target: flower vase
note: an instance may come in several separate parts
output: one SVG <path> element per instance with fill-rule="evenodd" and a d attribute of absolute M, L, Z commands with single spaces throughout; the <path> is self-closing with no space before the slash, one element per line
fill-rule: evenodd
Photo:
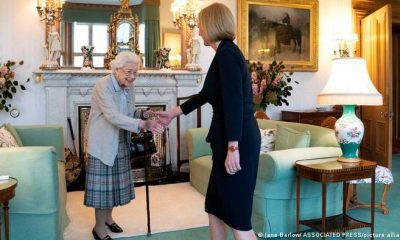
<path fill-rule="evenodd" d="M 94 48 L 95 47 L 87 45 L 89 46 L 81 46 L 81 49 L 83 57 L 83 65 L 81 69 L 81 70 L 94 69 L 93 62 L 93 50 Z"/>
<path fill-rule="evenodd" d="M 268 120 L 269 118 L 266 113 L 266 109 L 264 108 L 259 107 L 259 108 L 254 107 L 254 115 L 256 119 L 264 119 Z"/>

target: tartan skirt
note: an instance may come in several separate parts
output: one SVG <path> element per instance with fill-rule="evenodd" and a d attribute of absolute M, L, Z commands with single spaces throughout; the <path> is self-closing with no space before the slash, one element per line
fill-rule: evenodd
<path fill-rule="evenodd" d="M 130 162 L 129 142 L 127 142 L 127 137 L 128 131 L 120 129 L 119 136 L 119 142 L 118 153 L 112 167 L 105 164 L 99 159 L 90 155 L 90 153 L 86 165 L 86 182 L 84 198 L 84 205 L 100 209 L 109 209 L 118 206 L 128 204 L 131 200 L 135 198 L 134 185 Z"/>

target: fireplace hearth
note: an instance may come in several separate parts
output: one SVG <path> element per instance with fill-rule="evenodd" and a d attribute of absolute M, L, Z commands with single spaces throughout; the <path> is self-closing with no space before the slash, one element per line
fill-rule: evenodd
<path fill-rule="evenodd" d="M 138 134 L 134 133 L 131 134 L 131 157 L 130 161 L 134 180 L 135 183 L 141 183 L 146 181 L 145 170 L 147 163 L 147 170 L 148 172 L 147 181 L 161 180 L 172 175 L 172 165 L 166 155 L 167 145 L 167 130 L 163 134 L 151 134 L 152 140 L 154 142 L 155 148 L 151 153 L 146 152 L 146 150 L 144 146 L 146 138 L 148 138 L 149 134 L 139 133 Z M 79 118 L 79 140 L 80 144 L 79 148 L 81 153 L 80 158 L 86 162 L 87 158 L 87 136 L 86 134 L 87 122 L 89 118 L 90 106 L 78 106 Z M 136 108 L 142 110 L 161 111 L 165 110 L 165 105 L 137 105 Z M 151 117 L 150 120 L 157 120 L 157 117 Z"/>
<path fill-rule="evenodd" d="M 168 177 L 172 175 L 172 168 L 171 164 L 167 159 L 166 153 L 167 147 L 167 130 L 163 134 L 152 134 L 151 133 L 155 147 L 150 153 L 145 151 L 150 151 L 145 146 L 146 139 L 149 135 L 139 133 L 139 134 L 132 133 L 131 142 L 131 163 L 132 171 L 135 183 L 139 183 L 147 181 L 151 181 L 160 180 Z M 136 109 L 156 111 L 165 111 L 165 105 L 141 105 L 136 107 Z M 153 116 L 149 118 L 152 120 L 157 120 L 157 117 Z M 147 174 L 148 174 L 146 179 L 146 166 L 147 168 Z"/>

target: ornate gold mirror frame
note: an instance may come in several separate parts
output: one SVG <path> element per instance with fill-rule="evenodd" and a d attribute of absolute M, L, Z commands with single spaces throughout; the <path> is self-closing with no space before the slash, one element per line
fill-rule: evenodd
<path fill-rule="evenodd" d="M 130 8 L 129 7 L 129 0 L 121 0 L 121 6 L 117 13 L 113 14 L 111 18 L 110 23 L 108 29 L 110 46 L 104 58 L 104 66 L 107 70 L 110 68 L 109 64 L 111 60 L 113 60 L 119 51 L 119 45 L 128 45 L 130 51 L 134 52 L 139 55 L 140 53 L 139 46 L 138 41 L 139 43 L 139 19 L 137 15 L 133 16 Z M 122 42 L 117 43 L 117 30 L 118 26 L 122 25 L 124 23 L 129 23 L 132 29 L 134 30 L 130 32 L 129 42 L 125 43 L 120 43 Z"/>

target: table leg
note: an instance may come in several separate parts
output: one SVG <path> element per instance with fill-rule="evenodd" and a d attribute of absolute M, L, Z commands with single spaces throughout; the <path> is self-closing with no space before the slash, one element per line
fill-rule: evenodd
<path fill-rule="evenodd" d="M 299 239 L 299 234 L 300 214 L 300 209 L 299 211 L 300 205 L 300 176 L 298 175 L 296 175 L 296 237 L 297 235 L 296 239 Z"/>
<path fill-rule="evenodd" d="M 4 208 L 3 206 L 4 211 L 4 215 L 5 229 L 5 239 L 8 240 L 9 240 L 9 209 L 8 204 L 9 202 L 7 201 L 5 202 L 4 203 Z M 0 233 L 1 235 L 1 231 Z"/>
<path fill-rule="evenodd" d="M 326 227 L 326 191 L 327 191 L 326 187 L 326 183 L 324 180 L 322 183 L 322 235 L 323 233 L 322 239 L 325 239 Z"/>
<path fill-rule="evenodd" d="M 375 174 L 374 174 L 371 179 L 371 222 L 370 226 L 371 232 L 371 239 L 374 239 L 373 235 L 374 233 L 374 223 L 375 205 Z"/>
<path fill-rule="evenodd" d="M 343 197 L 342 214 L 342 234 L 344 234 L 346 225 L 345 227 L 344 223 L 345 224 L 346 213 L 348 206 L 349 190 L 350 184 L 344 181 L 343 184 Z"/>

